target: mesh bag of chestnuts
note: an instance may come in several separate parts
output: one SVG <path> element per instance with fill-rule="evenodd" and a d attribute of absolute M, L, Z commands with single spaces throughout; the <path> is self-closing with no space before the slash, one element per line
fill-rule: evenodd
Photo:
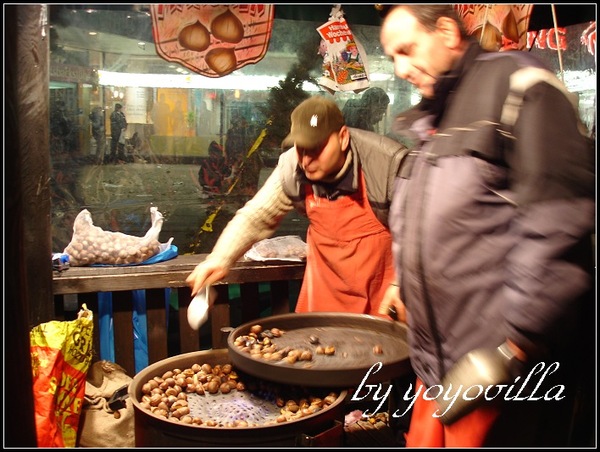
<path fill-rule="evenodd" d="M 163 217 L 156 207 L 150 207 L 152 226 L 142 238 L 118 232 L 106 231 L 99 227 L 94 225 L 89 211 L 85 209 L 78 214 L 74 222 L 72 239 L 63 252 L 69 256 L 69 266 L 106 265 L 133 265 L 145 263 L 150 259 L 171 247 L 172 238 L 165 244 L 161 244 L 158 239 L 163 223 Z M 175 257 L 170 254 L 168 258 Z"/>

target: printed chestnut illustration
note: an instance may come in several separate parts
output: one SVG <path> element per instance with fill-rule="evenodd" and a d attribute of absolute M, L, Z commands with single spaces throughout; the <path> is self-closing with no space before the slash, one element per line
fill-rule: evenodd
<path fill-rule="evenodd" d="M 244 30 L 242 22 L 228 9 L 213 20 L 211 24 L 211 31 L 214 37 L 224 42 L 233 43 L 238 43 L 244 38 Z"/>
<path fill-rule="evenodd" d="M 206 50 L 210 44 L 210 34 L 206 27 L 198 21 L 196 23 L 184 27 L 180 32 L 178 36 L 178 41 L 181 46 L 187 49 L 200 52 Z"/>
<path fill-rule="evenodd" d="M 237 60 L 234 49 L 230 48 L 216 48 L 209 51 L 205 56 L 205 60 L 209 68 L 221 76 L 227 75 L 235 70 L 237 64 Z"/>

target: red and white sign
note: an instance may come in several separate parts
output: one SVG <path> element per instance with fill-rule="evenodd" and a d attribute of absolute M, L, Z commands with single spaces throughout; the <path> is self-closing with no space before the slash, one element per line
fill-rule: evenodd
<path fill-rule="evenodd" d="M 227 5 L 205 4 L 152 4 L 151 10 L 153 34 L 157 52 L 165 60 L 179 63 L 193 71 L 202 75 L 215 78 L 224 76 L 247 65 L 259 62 L 267 52 L 274 18 L 274 5 L 256 4 L 235 4 Z"/>
<path fill-rule="evenodd" d="M 357 93 L 369 87 L 369 81 L 366 62 L 366 53 L 359 42 L 355 38 L 340 10 L 337 17 L 332 17 L 328 22 L 316 28 L 322 39 L 319 52 L 323 57 L 322 76 L 319 80 L 319 84 L 331 92 L 340 91 L 353 91 Z"/>
<path fill-rule="evenodd" d="M 533 4 L 455 4 L 454 6 L 462 20 L 468 33 L 475 35 L 479 38 L 497 41 L 495 45 L 497 50 L 525 50 L 527 45 L 527 32 Z M 492 45 L 488 44 L 487 49 L 495 50 Z"/>

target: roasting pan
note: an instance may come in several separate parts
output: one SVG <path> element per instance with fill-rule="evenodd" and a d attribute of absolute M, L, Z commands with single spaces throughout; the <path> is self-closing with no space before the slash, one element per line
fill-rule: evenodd
<path fill-rule="evenodd" d="M 354 388 L 362 383 L 369 384 L 381 383 L 406 374 L 410 369 L 409 354 L 407 340 L 407 328 L 405 324 L 387 319 L 361 314 L 327 313 L 292 313 L 257 319 L 239 326 L 229 333 L 227 340 L 230 359 L 237 368 L 257 377 L 285 384 L 319 387 Z M 290 347 L 294 349 L 311 351 L 312 355 L 311 361 L 299 361 L 292 363 L 281 360 L 272 361 L 251 353 L 236 344 L 236 337 L 247 336 L 254 325 L 260 325 L 263 330 L 275 328 L 285 332 L 279 337 L 274 337 L 270 340 L 280 350 Z M 332 347 L 336 352 L 330 355 L 319 354 L 315 351 L 319 345 L 323 347 Z"/>

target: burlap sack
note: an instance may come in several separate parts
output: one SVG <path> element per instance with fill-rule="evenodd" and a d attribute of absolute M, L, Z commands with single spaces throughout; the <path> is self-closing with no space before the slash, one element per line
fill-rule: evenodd
<path fill-rule="evenodd" d="M 127 395 L 127 390 L 132 380 L 120 365 L 107 361 L 97 361 L 90 369 L 86 383 L 84 403 L 80 421 L 78 441 L 78 447 L 135 447 L 134 412 L 133 404 Z M 118 397 L 113 397 L 116 391 Z"/>

